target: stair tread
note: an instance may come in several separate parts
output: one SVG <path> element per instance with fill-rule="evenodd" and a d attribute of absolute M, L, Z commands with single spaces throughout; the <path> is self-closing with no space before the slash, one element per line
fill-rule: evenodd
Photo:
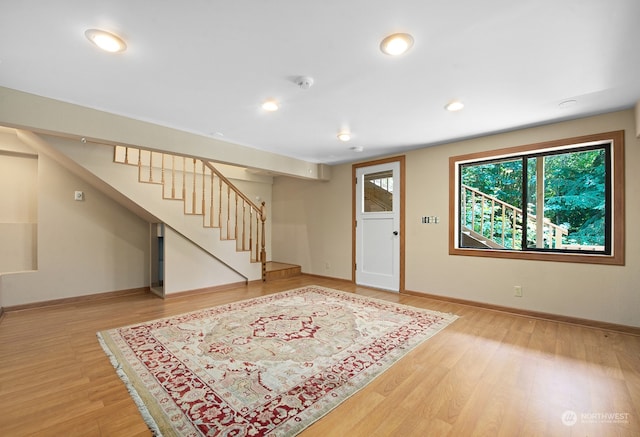
<path fill-rule="evenodd" d="M 291 264 L 271 261 L 266 263 L 266 267 L 268 271 L 287 269 L 294 268 L 300 268 L 300 266 L 298 265 Z"/>
<path fill-rule="evenodd" d="M 276 262 L 266 262 L 266 279 L 269 280 L 282 279 L 297 276 L 301 274 L 301 266 L 292 264 Z"/>

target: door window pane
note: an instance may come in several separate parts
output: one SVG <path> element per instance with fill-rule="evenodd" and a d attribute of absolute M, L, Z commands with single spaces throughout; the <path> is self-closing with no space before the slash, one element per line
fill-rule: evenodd
<path fill-rule="evenodd" d="M 363 204 L 364 212 L 382 212 L 393 211 L 393 170 L 374 173 L 364 175 L 364 200 Z"/>

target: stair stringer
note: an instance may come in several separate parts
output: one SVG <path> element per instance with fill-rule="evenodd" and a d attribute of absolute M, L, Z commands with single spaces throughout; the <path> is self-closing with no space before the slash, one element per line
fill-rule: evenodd
<path fill-rule="evenodd" d="M 236 250 L 236 240 L 221 240 L 219 228 L 204 228 L 202 216 L 185 214 L 183 201 L 162 199 L 162 185 L 138 182 L 138 167 L 118 164 L 113 162 L 113 148 L 108 146 L 82 143 L 77 141 L 49 136 L 42 136 L 50 147 L 87 171 L 101 182 L 141 208 L 160 222 L 164 223 L 237 273 L 250 281 L 262 279 L 262 264 L 251 262 L 251 253 Z M 101 184 L 93 184 L 99 189 Z M 112 197 L 114 193 L 106 193 Z"/>

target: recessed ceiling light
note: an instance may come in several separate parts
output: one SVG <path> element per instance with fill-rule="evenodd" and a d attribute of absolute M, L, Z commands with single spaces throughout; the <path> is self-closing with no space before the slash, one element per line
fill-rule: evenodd
<path fill-rule="evenodd" d="M 84 32 L 87 39 L 102 50 L 112 53 L 122 52 L 126 50 L 127 46 L 123 39 L 112 33 L 97 29 L 89 29 Z"/>
<path fill-rule="evenodd" d="M 445 106 L 445 109 L 451 112 L 459 111 L 463 109 L 464 105 L 461 101 L 457 100 L 454 100 L 450 102 Z"/>
<path fill-rule="evenodd" d="M 273 99 L 270 99 L 263 102 L 262 107 L 265 110 L 270 112 L 274 112 L 278 110 L 279 109 L 279 105 L 277 101 Z"/>
<path fill-rule="evenodd" d="M 384 53 L 393 56 L 397 56 L 402 54 L 409 50 L 412 47 L 414 40 L 412 36 L 408 34 L 404 33 L 397 33 L 388 36 L 381 41 L 380 46 L 380 50 Z"/>
<path fill-rule="evenodd" d="M 338 132 L 337 138 L 341 141 L 346 142 L 350 140 L 351 139 L 351 135 L 349 132 L 343 131 L 339 133 Z"/>

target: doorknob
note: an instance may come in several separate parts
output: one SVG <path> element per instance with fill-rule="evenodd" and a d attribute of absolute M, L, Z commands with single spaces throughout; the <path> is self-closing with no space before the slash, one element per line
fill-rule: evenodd
<path fill-rule="evenodd" d="M 398 235 L 398 231 L 393 231 L 393 235 L 396 236 Z"/>

